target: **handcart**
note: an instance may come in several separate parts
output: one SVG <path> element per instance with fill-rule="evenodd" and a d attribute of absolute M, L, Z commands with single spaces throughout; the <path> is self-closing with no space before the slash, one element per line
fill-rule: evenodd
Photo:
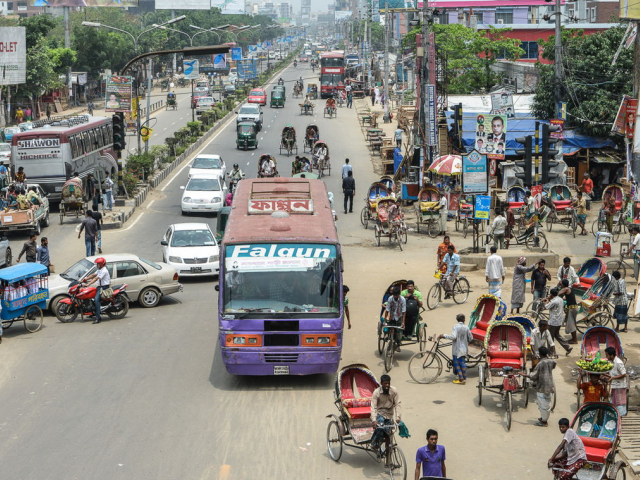
<path fill-rule="evenodd" d="M 0 312 L 1 323 L 0 328 L 0 336 L 17 321 L 23 321 L 26 330 L 32 333 L 37 332 L 43 326 L 43 311 L 46 307 L 46 302 L 49 297 L 48 282 L 48 268 L 40 263 L 27 262 L 8 267 L 0 270 L 0 295 L 2 308 Z"/>
<path fill-rule="evenodd" d="M 327 445 L 329 456 L 338 463 L 342 455 L 344 445 L 367 452 L 376 462 L 380 463 L 387 459 L 389 465 L 384 467 L 388 472 L 391 479 L 407 479 L 407 465 L 405 457 L 395 440 L 396 424 L 381 426 L 390 437 L 388 453 L 383 442 L 372 443 L 374 431 L 371 419 L 371 400 L 374 390 L 380 386 L 378 380 L 367 366 L 360 364 L 353 364 L 342 368 L 337 375 L 334 394 L 338 415 L 327 415 L 330 420 L 327 430 Z"/>
<path fill-rule="evenodd" d="M 86 206 L 83 197 L 82 181 L 76 178 L 73 178 L 66 181 L 63 186 L 61 194 L 61 201 L 59 206 L 60 224 L 63 224 L 64 217 L 72 217 L 79 218 L 83 217 L 86 211 Z"/>
<path fill-rule="evenodd" d="M 288 157 L 295 152 L 297 155 L 298 149 L 296 139 L 296 133 L 295 128 L 291 125 L 287 125 L 282 129 L 280 148 L 280 154 L 282 154 L 284 150 Z"/>
<path fill-rule="evenodd" d="M 478 406 L 482 405 L 483 390 L 501 395 L 503 404 L 506 410 L 506 426 L 509 431 L 511 429 L 513 394 L 522 394 L 525 409 L 528 405 L 529 397 L 528 393 L 529 383 L 528 378 L 522 374 L 528 375 L 526 333 L 522 326 L 516 322 L 506 321 L 500 321 L 489 325 L 486 332 L 485 341 L 486 360 L 484 365 L 480 365 L 479 370 L 478 397 Z"/>
<path fill-rule="evenodd" d="M 417 222 L 417 230 L 419 233 L 421 224 L 426 225 L 426 231 L 431 238 L 437 238 L 439 231 L 439 200 L 440 196 L 437 188 L 433 186 L 426 186 L 421 189 L 418 195 L 418 202 L 414 203 L 415 207 Z"/>
<path fill-rule="evenodd" d="M 407 229 L 406 225 L 404 221 L 404 216 L 397 201 L 392 198 L 386 198 L 378 201 L 377 206 L 377 216 L 374 234 L 377 247 L 381 245 L 381 236 L 389 237 L 389 243 L 393 240 L 397 241 L 400 250 L 403 250 L 403 243 L 406 244 L 408 240 Z"/>
<path fill-rule="evenodd" d="M 366 204 L 361 213 L 361 222 L 365 229 L 368 227 L 368 222 L 377 219 L 377 203 L 380 199 L 390 197 L 390 191 L 385 185 L 379 182 L 375 182 L 369 187 L 367 196 L 365 199 Z"/>

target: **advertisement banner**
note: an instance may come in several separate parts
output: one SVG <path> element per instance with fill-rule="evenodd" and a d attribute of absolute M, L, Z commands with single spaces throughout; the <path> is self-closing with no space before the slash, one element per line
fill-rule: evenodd
<path fill-rule="evenodd" d="M 479 220 L 489 220 L 490 216 L 491 197 L 487 195 L 477 195 L 475 198 L 474 219 Z"/>
<path fill-rule="evenodd" d="M 199 61 L 194 59 L 188 60 L 184 59 L 183 62 L 183 66 L 184 78 L 190 80 L 198 79 L 200 75 L 199 66 Z"/>
<path fill-rule="evenodd" d="M 635 126 L 637 111 L 637 106 L 638 102 L 637 99 L 633 99 L 627 95 L 625 95 L 622 100 L 612 127 L 611 133 L 632 138 L 634 137 Z"/>
<path fill-rule="evenodd" d="M 428 121 L 429 130 L 428 141 L 428 145 L 433 146 L 437 145 L 437 101 L 435 85 L 427 85 L 427 101 L 425 105 L 426 110 L 425 115 Z"/>
<path fill-rule="evenodd" d="M 170 10 L 174 9 L 187 10 L 210 10 L 211 6 L 211 0 L 181 0 L 178 6 L 174 0 L 155 0 L 155 10 Z"/>
<path fill-rule="evenodd" d="M 559 103 L 558 101 L 558 112 L 557 117 L 562 120 L 566 120 L 567 114 L 567 106 L 566 102 L 564 102 L 560 101 Z"/>
<path fill-rule="evenodd" d="M 138 7 L 138 0 L 28 0 L 28 5 L 35 7 L 112 7 L 127 8 L 130 7 Z"/>
<path fill-rule="evenodd" d="M 558 119 L 551 119 L 550 121 L 550 125 L 553 126 L 557 126 L 558 130 L 554 132 L 550 132 L 550 137 L 552 138 L 556 138 L 562 140 L 564 140 L 563 128 L 564 126 L 564 120 Z"/>
<path fill-rule="evenodd" d="M 487 193 L 488 191 L 487 156 L 482 154 L 476 150 L 472 150 L 469 154 L 462 156 L 462 162 L 463 166 L 462 171 L 462 175 L 463 193 L 467 193 L 471 194 L 476 193 Z"/>
<path fill-rule="evenodd" d="M 243 79 L 252 79 L 257 78 L 258 74 L 257 69 L 257 63 L 255 59 L 245 59 L 237 62 L 237 68 L 238 78 Z"/>
<path fill-rule="evenodd" d="M 486 154 L 488 159 L 504 160 L 505 156 L 506 143 L 507 123 L 507 119 L 506 115 L 490 115 L 478 114 L 476 121 L 476 136 L 475 149 L 482 154 Z"/>
<path fill-rule="evenodd" d="M 26 83 L 26 40 L 25 27 L 0 27 L 0 85 L 13 85 Z"/>
<path fill-rule="evenodd" d="M 148 127 L 144 126 L 140 128 L 140 130 L 141 138 L 143 142 L 147 142 L 149 139 L 152 133 L 153 129 L 152 129 Z"/>
<path fill-rule="evenodd" d="M 227 54 L 218 54 L 214 56 L 214 62 L 213 60 L 214 69 L 219 70 L 223 70 L 227 68 L 226 55 Z"/>
<path fill-rule="evenodd" d="M 640 3 L 636 0 L 620 0 L 619 9 L 619 18 L 622 19 L 640 20 Z"/>
<path fill-rule="evenodd" d="M 106 83 L 105 93 L 106 95 L 105 112 L 131 112 L 132 102 L 132 94 L 133 86 L 132 77 L 128 76 L 108 76 Z"/>
<path fill-rule="evenodd" d="M 231 48 L 231 59 L 234 61 L 241 60 L 242 58 L 242 48 L 238 47 L 234 47 L 236 48 Z"/>
<path fill-rule="evenodd" d="M 508 118 L 515 118 L 515 112 L 513 102 L 513 96 L 510 92 L 504 91 L 499 91 L 491 93 L 491 99 L 492 107 L 491 114 L 498 115 L 504 115 Z"/>
<path fill-rule="evenodd" d="M 210 8 L 218 8 L 222 14 L 245 14 L 245 4 L 244 0 L 211 0 Z M 173 8 L 176 8 L 175 2 Z"/>

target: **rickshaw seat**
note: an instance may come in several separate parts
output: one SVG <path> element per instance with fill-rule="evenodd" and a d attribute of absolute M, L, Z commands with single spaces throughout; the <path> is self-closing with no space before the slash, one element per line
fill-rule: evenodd
<path fill-rule="evenodd" d="M 523 367 L 522 359 L 516 358 L 500 358 L 493 355 L 489 357 L 489 368 L 494 369 L 500 369 L 506 366 L 509 366 L 519 370 Z"/>
<path fill-rule="evenodd" d="M 471 330 L 472 336 L 477 340 L 484 340 L 489 323 L 481 320 L 476 323 L 475 327 Z"/>
<path fill-rule="evenodd" d="M 570 201 L 572 200 L 560 200 L 562 201 L 557 201 L 553 202 L 555 207 L 557 211 L 563 211 L 570 207 L 572 202 Z"/>
<path fill-rule="evenodd" d="M 613 444 L 611 441 L 607 440 L 590 437 L 584 437 L 580 437 L 584 445 L 588 461 L 601 463 L 605 463 L 605 460 L 611 449 Z"/>
<path fill-rule="evenodd" d="M 371 414 L 371 408 L 369 407 L 350 407 L 352 408 L 347 408 L 350 417 L 354 419 L 363 418 L 369 418 Z"/>
<path fill-rule="evenodd" d="M 513 201 L 515 202 L 509 202 L 509 208 L 520 209 L 524 204 L 524 202 L 519 202 Z"/>

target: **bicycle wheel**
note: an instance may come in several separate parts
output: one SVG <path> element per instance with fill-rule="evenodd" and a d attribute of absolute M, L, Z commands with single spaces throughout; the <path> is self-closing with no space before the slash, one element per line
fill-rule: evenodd
<path fill-rule="evenodd" d="M 437 220 L 429 220 L 428 224 L 427 225 L 427 231 L 428 235 L 432 238 L 436 238 L 438 236 L 439 232 L 439 228 Z"/>
<path fill-rule="evenodd" d="M 395 351 L 395 342 L 392 336 L 388 339 L 384 355 L 384 364 L 385 372 L 389 372 L 393 366 L 393 358 Z"/>
<path fill-rule="evenodd" d="M 427 305 L 430 311 L 431 310 L 435 309 L 438 305 L 440 301 L 441 291 L 441 287 L 439 283 L 435 283 L 431 288 L 428 293 L 427 298 Z"/>
<path fill-rule="evenodd" d="M 416 382 L 422 384 L 427 384 L 432 383 L 441 375 L 443 366 L 441 358 L 435 353 L 431 351 L 421 351 L 412 356 L 408 364 L 408 371 L 411 378 Z"/>
<path fill-rule="evenodd" d="M 507 393 L 506 391 L 506 398 L 505 402 L 506 412 L 507 430 L 510 431 L 512 418 L 512 392 L 508 391 Z"/>
<path fill-rule="evenodd" d="M 574 238 L 576 237 L 577 225 L 577 220 L 575 215 L 572 215 L 570 222 L 570 227 L 572 231 L 572 234 Z"/>
<path fill-rule="evenodd" d="M 341 457 L 343 448 L 341 435 L 338 423 L 335 419 L 329 422 L 327 430 L 327 444 L 328 452 L 330 456 L 334 461 L 338 462 Z"/>
<path fill-rule="evenodd" d="M 595 219 L 592 225 L 592 234 L 595 236 L 598 231 L 607 232 L 606 223 L 604 220 L 597 219 L 596 221 Z"/>
<path fill-rule="evenodd" d="M 418 329 L 418 342 L 420 351 L 424 351 L 426 349 L 427 335 L 426 329 L 427 327 L 426 323 L 420 323 Z"/>
<path fill-rule="evenodd" d="M 482 395 L 484 387 L 484 369 L 482 365 L 480 365 L 479 368 L 479 374 L 478 387 L 477 385 L 478 391 L 478 406 L 482 406 Z"/>
<path fill-rule="evenodd" d="M 527 249 L 532 250 L 535 248 L 540 248 L 544 250 L 548 249 L 548 243 L 546 237 L 543 232 L 539 231 L 538 230 L 537 234 L 532 234 L 527 237 L 525 241 L 525 245 Z"/>
<path fill-rule="evenodd" d="M 386 340 L 385 334 L 383 330 L 382 322 L 378 321 L 378 352 L 381 356 L 383 352 Z"/>
<path fill-rule="evenodd" d="M 552 228 L 554 220 L 555 214 L 550 214 L 547 216 L 546 225 L 547 229 L 550 233 L 552 230 Z"/>
<path fill-rule="evenodd" d="M 606 263 L 607 268 L 607 272 L 614 273 L 612 272 L 619 271 L 622 279 L 624 279 L 626 275 L 626 270 L 625 263 L 621 260 L 614 260 Z"/>
<path fill-rule="evenodd" d="M 452 293 L 453 299 L 456 304 L 462 304 L 466 302 L 469 296 L 470 288 L 469 283 L 466 278 L 458 278 L 453 287 L 453 291 Z"/>
<path fill-rule="evenodd" d="M 381 233 L 380 229 L 376 224 L 374 233 L 375 237 L 375 240 L 376 246 L 380 246 L 381 242 Z"/>
<path fill-rule="evenodd" d="M 366 206 L 362 209 L 361 214 L 361 224 L 367 228 L 368 218 L 367 220 L 368 213 L 368 209 Z"/>
<path fill-rule="evenodd" d="M 43 323 L 43 313 L 40 307 L 36 305 L 32 305 L 25 310 L 24 317 L 24 325 L 27 330 L 32 333 L 37 332 L 42 327 Z"/>
<path fill-rule="evenodd" d="M 407 476 L 407 466 L 405 457 L 401 449 L 396 445 L 391 447 L 389 462 L 389 471 L 390 479 L 395 480 L 406 480 Z"/>

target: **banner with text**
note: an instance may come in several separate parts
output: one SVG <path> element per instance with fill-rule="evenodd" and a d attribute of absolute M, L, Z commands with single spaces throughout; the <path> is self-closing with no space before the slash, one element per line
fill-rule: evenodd
<path fill-rule="evenodd" d="M 487 158 L 501 160 L 505 158 L 507 123 L 507 117 L 504 115 L 490 115 L 479 114 L 476 119 L 476 136 L 475 149 L 479 152 L 487 155 Z"/>
<path fill-rule="evenodd" d="M 510 92 L 504 91 L 499 91 L 491 93 L 491 99 L 492 107 L 491 114 L 498 115 L 504 115 L 508 118 L 515 118 L 515 113 L 513 101 L 513 96 Z"/>
<path fill-rule="evenodd" d="M 0 85 L 13 85 L 26 83 L 26 38 L 25 27 L 0 27 Z"/>
<path fill-rule="evenodd" d="M 488 193 L 488 188 L 487 161 L 487 156 L 482 154 L 476 150 L 472 150 L 469 154 L 462 156 L 462 175 L 463 193 Z"/>
<path fill-rule="evenodd" d="M 131 112 L 132 104 L 132 94 L 133 86 L 132 77 L 128 76 L 111 76 L 107 78 L 105 91 L 106 95 L 105 112 Z"/>
<path fill-rule="evenodd" d="M 29 6 L 38 7 L 115 7 L 119 8 L 138 7 L 138 0 L 28 0 Z"/>

